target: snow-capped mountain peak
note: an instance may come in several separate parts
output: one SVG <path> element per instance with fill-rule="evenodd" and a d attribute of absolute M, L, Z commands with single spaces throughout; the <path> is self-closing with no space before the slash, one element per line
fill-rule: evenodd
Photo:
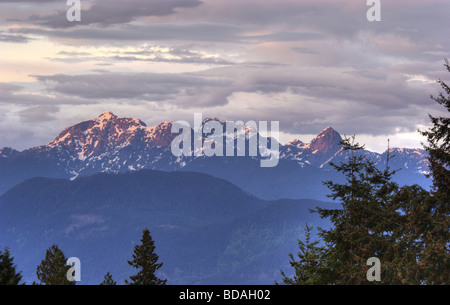
<path fill-rule="evenodd" d="M 20 153 L 20 152 L 16 150 L 9 147 L 2 147 L 4 148 L 0 148 L 0 159 L 3 158 L 5 159 L 16 155 Z"/>
<path fill-rule="evenodd" d="M 302 165 L 308 164 L 310 165 L 319 167 L 332 158 L 341 148 L 340 142 L 342 139 L 339 133 L 330 127 L 327 127 L 308 143 L 306 144 L 297 139 L 290 142 L 281 148 L 280 155 L 281 159 L 296 160 Z"/>
<path fill-rule="evenodd" d="M 9 149 L 0 149 L 0 159 L 9 160 L 8 156 L 17 155 L 22 158 L 37 160 L 38 164 L 44 163 L 53 164 L 58 172 L 64 172 L 58 176 L 74 178 L 80 175 L 91 174 L 101 172 L 118 172 L 142 169 L 152 169 L 175 170 L 183 168 L 193 162 L 202 169 L 202 156 L 191 157 L 187 156 L 175 157 L 171 151 L 172 140 L 178 135 L 171 132 L 173 122 L 164 121 L 154 126 L 148 126 L 141 120 L 129 117 L 119 117 L 109 110 L 92 119 L 80 122 L 66 128 L 49 144 L 29 149 L 23 152 L 19 152 Z M 340 143 L 342 139 L 339 133 L 331 127 L 327 127 L 307 144 L 297 139 L 280 146 L 279 156 L 280 160 L 294 161 L 301 167 L 309 166 L 321 168 L 329 162 L 344 157 Z M 391 148 L 390 154 L 400 155 L 392 162 L 401 161 L 402 166 L 422 171 L 426 171 L 426 157 L 422 149 L 397 149 Z M 371 156 L 381 162 L 384 158 L 378 154 L 370 152 Z M 212 120 L 226 124 L 215 118 L 206 118 L 203 123 Z M 246 130 L 251 126 L 241 126 Z"/>
<path fill-rule="evenodd" d="M 64 147 L 75 151 L 78 153 L 83 152 L 83 155 L 90 155 L 96 152 L 99 153 L 109 148 L 126 145 L 136 135 L 138 130 L 142 130 L 147 127 L 142 121 L 132 118 L 119 118 L 111 112 L 105 112 L 96 118 L 78 123 L 63 130 L 53 141 L 48 144 L 49 147 Z"/>
<path fill-rule="evenodd" d="M 293 139 L 295 140 L 292 140 L 285 145 L 290 146 L 301 147 L 305 145 L 305 143 L 298 139 Z"/>

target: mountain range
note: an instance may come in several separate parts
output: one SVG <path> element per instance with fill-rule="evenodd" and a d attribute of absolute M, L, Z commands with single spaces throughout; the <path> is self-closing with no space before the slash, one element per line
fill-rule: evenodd
<path fill-rule="evenodd" d="M 166 122 L 150 127 L 140 120 L 132 118 L 120 118 L 110 112 L 104 112 L 99 117 L 78 123 L 65 129 L 50 143 L 22 151 L 6 148 L 0 148 L 0 248 L 9 247 L 28 284 L 36 280 L 36 267 L 45 256 L 45 250 L 57 243 L 67 257 L 76 256 L 82 261 L 82 284 L 99 284 L 108 271 L 119 284 L 133 273 L 126 261 L 131 259 L 133 248 L 139 241 L 143 228 L 149 228 L 156 244 L 156 251 L 164 265 L 159 275 L 171 284 L 270 284 L 281 279 L 280 270 L 292 275 L 288 254 L 298 252 L 297 239 L 304 239 L 304 226 L 327 227 L 330 223 L 309 211 L 317 206 L 339 208 L 339 203 L 330 202 L 323 181 L 343 182 L 343 177 L 330 166 L 330 162 L 340 163 L 350 156 L 340 145 L 342 138 L 336 130 L 328 126 L 307 144 L 297 139 L 279 147 L 279 161 L 276 167 L 261 167 L 259 162 L 263 155 L 219 157 L 195 156 L 174 156 L 171 151 L 171 142 L 178 135 L 171 132 L 173 122 Z M 396 155 L 389 163 L 390 168 L 401 169 L 394 177 L 401 184 L 419 184 L 426 187 L 429 183 L 424 174 L 428 171 L 426 153 L 420 149 L 390 148 L 381 154 L 365 150 L 359 152 L 382 168 L 386 167 L 387 156 Z M 208 138 L 202 133 L 202 141 Z M 252 139 L 246 137 L 246 145 Z"/>
<path fill-rule="evenodd" d="M 349 157 L 340 144 L 342 136 L 331 127 L 327 127 L 308 143 L 295 139 L 284 145 L 279 145 L 279 161 L 277 166 L 272 168 L 261 168 L 258 161 L 263 157 L 238 157 L 174 156 L 171 151 L 171 142 L 178 135 L 171 132 L 173 122 L 166 121 L 154 126 L 147 126 L 142 120 L 127 117 L 121 118 L 110 112 L 104 112 L 98 117 L 78 123 L 65 129 L 52 141 L 48 144 L 24 150 L 20 152 L 11 148 L 0 148 L 0 194 L 17 184 L 33 177 L 42 177 L 72 179 L 101 172 L 108 173 L 115 173 L 145 169 L 151 169 L 167 171 L 189 171 L 200 172 L 228 180 L 249 193 L 265 199 L 298 198 L 326 199 L 327 190 L 321 185 L 324 180 L 341 179 L 330 166 L 330 162 L 338 163 Z M 361 152 L 368 158 L 374 161 L 381 167 L 386 167 L 387 153 L 396 156 L 390 160 L 389 167 L 402 170 L 394 178 L 401 184 L 416 183 L 428 188 L 429 182 L 424 175 L 428 171 L 426 153 L 423 149 L 390 148 L 381 154 L 365 150 Z M 206 118 L 204 122 L 212 119 Z"/>
<path fill-rule="evenodd" d="M 135 272 L 126 262 L 132 258 L 134 244 L 139 244 L 143 228 L 149 228 L 156 245 L 155 251 L 164 265 L 159 276 L 168 279 L 169 284 L 270 284 L 281 279 L 280 269 L 292 274 L 288 254 L 297 250 L 297 239 L 303 238 L 305 224 L 326 227 L 328 223 L 308 211 L 318 206 L 336 206 L 329 203 L 312 200 L 262 200 L 243 191 L 227 181 L 201 173 L 169 171 L 144 170 L 117 174 L 103 173 L 78 178 L 74 180 L 47 178 L 32 178 L 8 190 L 0 199 L 0 247 L 8 246 L 14 256 L 17 268 L 23 272 L 24 280 L 29 284 L 36 280 L 36 268 L 45 256 L 45 250 L 56 243 L 67 257 L 78 257 L 81 262 L 81 284 L 99 284 L 108 271 L 119 284 Z"/>

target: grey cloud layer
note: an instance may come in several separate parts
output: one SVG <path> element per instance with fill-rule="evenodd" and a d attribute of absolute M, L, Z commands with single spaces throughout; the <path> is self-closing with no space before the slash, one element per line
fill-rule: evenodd
<path fill-rule="evenodd" d="M 17 2 L 24 3 L 33 3 L 37 4 L 47 2 L 51 3 L 52 2 L 60 2 L 60 0 L 0 0 L 0 3 L 19 3 Z"/>
<path fill-rule="evenodd" d="M 436 110 L 428 96 L 440 88 L 429 81 L 449 77 L 441 70 L 443 57 L 450 57 L 450 41 L 448 34 L 450 4 L 448 0 L 410 0 L 382 1 L 382 22 L 374 23 L 366 21 L 367 1 L 343 0 L 150 0 L 101 0 L 83 1 L 82 23 L 71 23 L 66 20 L 67 7 L 64 0 L 14 1 L 0 0 L 0 42 L 29 43 L 42 38 L 55 42 L 60 48 L 43 59 L 69 69 L 60 74 L 35 76 L 47 89 L 32 95 L 24 87 L 0 82 L 0 106 L 13 105 L 20 107 L 15 111 L 24 122 L 50 121 L 60 108 L 72 109 L 81 118 L 91 117 L 90 111 L 104 104 L 121 109 L 121 105 L 131 105 L 145 109 L 161 109 L 161 120 L 180 119 L 169 115 L 175 113 L 190 116 L 193 111 L 210 112 L 224 119 L 263 120 L 280 120 L 282 131 L 293 133 L 316 133 L 330 124 L 344 134 L 363 133 L 374 135 L 392 134 L 398 131 L 416 131 L 417 125 L 427 123 L 427 113 Z M 106 65 L 114 71 L 130 62 L 129 73 L 99 71 L 92 73 L 93 64 Z M 175 65 L 189 64 L 189 72 L 194 65 L 210 65 L 211 69 L 188 73 L 177 72 Z M 142 45 L 165 45 L 170 45 L 165 53 L 143 48 Z M 149 72 L 170 64 L 175 73 Z M 71 76 L 81 62 L 90 67 Z M 79 105 L 85 105 L 82 116 L 78 111 Z M 12 12 L 13 1 L 20 8 Z M 79 51 L 73 46 L 88 46 Z M 41 3 L 54 11 L 42 9 Z"/>
<path fill-rule="evenodd" d="M 224 99 L 214 100 L 218 97 L 214 92 L 229 91 L 230 82 L 226 80 L 216 80 L 187 75 L 177 74 L 147 73 L 134 73 L 130 74 L 122 73 L 105 73 L 101 74 L 77 75 L 76 76 L 64 75 L 42 76 L 34 76 L 40 81 L 46 83 L 51 91 L 87 99 L 134 99 L 154 102 L 165 101 L 171 101 L 177 105 L 179 96 L 192 97 L 191 104 L 184 106 L 188 107 L 199 104 L 210 104 L 225 103 Z M 207 96 L 211 92 L 211 97 L 205 100 L 198 97 L 200 96 Z"/>
<path fill-rule="evenodd" d="M 294 133 L 315 132 L 325 125 L 333 124 L 345 131 L 352 130 L 376 135 L 389 133 L 394 127 L 413 132 L 417 125 L 426 121 L 426 114 L 432 107 L 429 98 L 430 87 L 420 82 L 409 81 L 402 73 L 385 73 L 379 71 L 375 78 L 372 73 L 367 76 L 349 68 L 303 68 L 283 66 L 258 67 L 241 65 L 207 70 L 202 72 L 178 74 L 148 73 L 103 73 L 72 76 L 68 75 L 36 76 L 38 80 L 47 84 L 49 90 L 65 95 L 73 96 L 84 99 L 127 99 L 136 103 L 152 102 L 167 106 L 193 111 L 199 107 L 206 111 L 219 108 L 225 119 L 232 119 L 236 114 L 235 110 L 226 108 L 235 94 L 244 93 L 252 94 L 252 100 L 261 99 L 256 112 L 243 110 L 240 114 L 247 115 L 246 119 L 254 118 L 280 120 L 284 131 Z M 283 95 L 289 97 L 289 102 L 285 103 L 276 95 Z M 269 102 L 263 97 L 272 97 Z"/>
<path fill-rule="evenodd" d="M 51 30 L 39 28 L 22 28 L 9 30 L 10 33 L 27 34 L 45 36 L 55 38 L 98 41 L 98 43 L 116 41 L 162 41 L 169 40 L 192 41 L 213 41 L 220 42 L 235 41 L 237 42 L 243 40 L 239 35 L 241 29 L 235 26 L 230 25 L 214 24 L 150 24 L 152 25 L 134 26 L 128 26 L 120 29 L 110 28 L 97 28 L 65 30 Z"/>
<path fill-rule="evenodd" d="M 368 23 L 364 15 L 368 8 L 365 2 L 348 0 L 343 1 L 287 0 L 272 1 L 256 0 L 235 1 L 210 0 L 202 2 L 198 0 L 134 0 L 128 1 L 116 0 L 102 1 L 98 0 L 90 2 L 87 8 L 82 10 L 82 22 L 68 22 L 66 18 L 66 8 L 64 4 L 61 11 L 55 4 L 55 12 L 45 16 L 34 15 L 24 22 L 56 29 L 98 24 L 102 27 L 89 28 L 92 30 L 106 30 L 90 35 L 85 31 L 69 32 L 64 33 L 48 31 L 40 33 L 52 36 L 66 35 L 79 39 L 101 38 L 100 33 L 108 39 L 114 35 L 105 29 L 109 26 L 120 24 L 127 24 L 139 18 L 153 16 L 164 17 L 162 24 L 187 26 L 192 31 L 202 31 L 202 28 L 192 28 L 193 24 L 210 24 L 217 37 L 227 40 L 228 31 L 223 32 L 213 25 L 238 25 L 243 29 L 251 31 L 265 30 L 271 32 L 259 36 L 275 40 L 297 40 L 302 37 L 292 33 L 298 32 L 298 28 L 307 28 L 313 33 L 346 39 L 354 38 L 362 31 L 373 31 L 374 33 L 400 35 L 414 41 L 431 41 L 441 36 L 447 22 L 450 3 L 445 0 L 424 1 L 420 0 L 383 2 L 382 23 Z M 150 21 L 143 23 L 143 29 L 152 30 L 145 26 L 155 22 Z M 173 36 L 163 31 L 160 39 Z M 186 36 L 187 32 L 179 32 L 179 39 Z M 126 29 L 122 29 L 126 35 L 132 34 Z M 15 2 L 1 0 L 0 4 Z M 37 3 L 42 1 L 20 1 L 22 2 Z M 273 37 L 274 28 L 279 34 Z M 442 44 L 448 44 L 447 40 L 441 40 Z M 154 27 L 155 33 L 162 28 Z M 132 28 L 133 31 L 139 32 L 139 28 Z M 149 37 L 157 38 L 154 32 Z M 113 39 L 120 39 L 120 34 Z M 135 34 L 133 39 L 139 39 Z M 48 3 L 57 2 L 47 0 Z M 31 5 L 29 12 L 33 11 Z"/>
<path fill-rule="evenodd" d="M 41 92 L 36 93 L 22 92 L 26 87 L 8 83 L 0 83 L 0 104 L 12 105 L 31 106 L 43 106 L 72 105 L 95 104 L 99 102 L 97 101 L 80 98 L 68 95 L 55 94 L 51 95 Z"/>
<path fill-rule="evenodd" d="M 0 31 L 0 42 L 19 43 L 26 43 L 30 41 L 30 38 L 22 35 L 18 35 L 4 34 L 4 32 L 2 31 Z"/>
<path fill-rule="evenodd" d="M 158 0 L 114 0 L 102 1 L 98 0 L 93 2 L 89 8 L 83 10 L 81 22 L 68 22 L 66 16 L 66 10 L 60 10 L 56 13 L 44 16 L 36 15 L 32 15 L 28 20 L 40 25 L 52 28 L 65 28 L 83 25 L 99 24 L 103 26 L 128 23 L 140 17 L 161 16 L 169 15 L 174 13 L 177 8 L 194 8 L 202 3 L 197 0 L 166 0 L 162 1 Z"/>

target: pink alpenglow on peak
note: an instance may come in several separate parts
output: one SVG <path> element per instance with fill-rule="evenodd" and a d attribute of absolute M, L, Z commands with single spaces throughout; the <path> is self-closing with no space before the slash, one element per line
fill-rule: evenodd
<path fill-rule="evenodd" d="M 109 119 L 113 118 L 117 118 L 117 116 L 113 113 L 110 111 L 106 111 L 104 112 L 100 115 L 99 116 L 98 118 L 105 119 L 109 120 Z"/>
<path fill-rule="evenodd" d="M 332 128 L 328 126 L 306 145 L 306 147 L 312 149 L 313 151 L 318 150 L 327 153 L 325 152 L 336 150 L 335 152 L 340 149 L 339 143 L 342 139 L 339 133 Z"/>
<path fill-rule="evenodd" d="M 287 145 L 292 146 L 301 147 L 305 145 L 305 143 L 300 140 L 296 139 L 293 140 L 287 143 Z"/>

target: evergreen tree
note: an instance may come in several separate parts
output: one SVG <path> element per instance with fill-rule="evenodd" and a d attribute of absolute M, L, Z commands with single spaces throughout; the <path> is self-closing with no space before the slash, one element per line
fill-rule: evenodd
<path fill-rule="evenodd" d="M 306 223 L 305 228 L 305 242 L 298 240 L 299 252 L 297 253 L 298 261 L 296 261 L 292 253 L 289 254 L 291 267 L 293 267 L 295 273 L 293 278 L 288 277 L 282 270 L 281 272 L 283 284 L 294 285 L 320 285 L 329 283 L 325 280 L 326 274 L 329 271 L 326 265 L 325 256 L 325 252 L 326 248 L 322 246 L 318 246 L 319 240 L 311 241 L 311 235 L 312 227 L 309 227 Z M 275 284 L 279 284 L 276 281 Z"/>
<path fill-rule="evenodd" d="M 315 210 L 323 218 L 329 218 L 334 226 L 328 230 L 320 229 L 320 236 L 325 243 L 325 247 L 317 247 L 317 242 L 311 243 L 307 233 L 306 244 L 299 242 L 300 251 L 298 262 L 294 261 L 291 254 L 291 264 L 295 269 L 296 276 L 292 279 L 284 277 L 283 281 L 287 284 L 369 284 L 366 276 L 368 268 L 367 261 L 370 257 L 377 257 L 381 263 L 382 284 L 444 284 L 449 282 L 448 270 L 449 266 L 448 249 L 449 242 L 448 233 L 448 216 L 442 218 L 436 211 L 436 199 L 427 191 L 417 185 L 400 187 L 390 180 L 395 172 L 388 167 L 390 157 L 388 153 L 386 170 L 377 169 L 374 163 L 358 153 L 363 147 L 346 137 L 342 143 L 344 150 L 352 152 L 347 161 L 339 165 L 331 164 L 335 169 L 345 175 L 346 183 L 340 184 L 330 181 L 324 182 L 331 191 L 331 198 L 338 201 L 342 207 L 338 209 L 324 209 L 319 207 Z M 317 265 L 317 268 L 311 268 L 311 262 Z"/>
<path fill-rule="evenodd" d="M 63 252 L 57 245 L 53 244 L 46 252 L 45 258 L 37 268 L 37 277 L 41 284 L 50 285 L 74 285 L 76 281 L 69 281 L 67 278 L 67 273 L 70 268 L 71 267 L 66 265 L 67 260 Z"/>
<path fill-rule="evenodd" d="M 424 246 L 423 254 L 420 259 L 421 266 L 423 267 L 423 276 L 425 283 L 432 284 L 450 284 L 450 171 L 450 116 L 437 116 L 429 115 L 432 125 L 430 129 L 420 132 L 426 137 L 428 145 L 423 145 L 429 155 L 428 157 L 430 173 L 433 182 L 431 192 L 432 198 L 428 203 L 425 210 L 420 215 L 424 215 L 423 220 L 423 229 L 421 233 L 420 240 Z M 447 111 L 447 115 L 450 110 L 450 88 L 443 80 L 438 81 L 445 93 L 440 92 L 438 96 L 431 96 L 432 100 L 443 106 Z M 450 67 L 446 59 L 445 67 L 450 73 Z"/>
<path fill-rule="evenodd" d="M 385 170 L 378 169 L 373 161 L 368 160 L 363 154 L 359 153 L 364 147 L 355 142 L 354 137 L 350 138 L 345 137 L 342 143 L 344 151 L 350 152 L 349 160 L 338 165 L 331 163 L 334 168 L 346 177 L 346 184 L 340 184 L 329 181 L 323 183 L 332 191 L 329 197 L 340 202 L 342 209 L 326 209 L 318 208 L 314 211 L 319 213 L 322 218 L 329 218 L 334 227 L 328 230 L 321 229 L 319 234 L 328 245 L 325 259 L 330 269 L 326 276 L 329 284 L 364 284 L 368 283 L 366 276 L 368 268 L 366 262 L 371 257 L 376 257 L 385 263 L 392 261 L 394 234 L 396 230 L 396 219 L 398 215 L 391 201 L 398 189 L 398 185 L 390 180 L 396 171 L 391 171 L 388 165 Z M 387 164 L 390 158 L 388 154 Z"/>
<path fill-rule="evenodd" d="M 115 282 L 112 278 L 112 276 L 108 271 L 104 277 L 104 279 L 100 285 L 116 285 L 116 280 Z"/>
<path fill-rule="evenodd" d="M 345 151 L 349 151 L 351 155 L 346 162 L 339 165 L 330 164 L 346 177 L 346 183 L 340 184 L 329 181 L 323 183 L 332 191 L 329 197 L 340 202 L 342 209 L 323 209 L 318 207 L 315 211 L 323 218 L 329 218 L 334 227 L 328 230 L 321 230 L 319 235 L 325 243 L 326 249 L 320 248 L 307 237 L 306 244 L 300 242 L 299 262 L 295 262 L 291 254 L 291 263 L 295 268 L 296 276 L 292 279 L 284 278 L 284 282 L 288 284 L 322 283 L 331 284 L 368 284 L 366 277 L 367 268 L 366 264 L 368 257 L 377 257 L 381 263 L 382 284 L 450 284 L 450 205 L 449 201 L 450 187 L 450 118 L 443 116 L 436 117 L 429 115 L 433 126 L 429 130 L 420 132 L 427 138 L 428 143 L 425 147 L 429 155 L 428 162 L 433 183 L 430 193 L 417 185 L 400 187 L 390 180 L 396 172 L 389 169 L 389 148 L 385 170 L 378 169 L 375 164 L 358 152 L 364 148 L 347 137 L 342 143 Z M 447 96 L 442 93 L 432 99 L 445 107 L 450 113 L 450 87 L 440 80 L 439 81 Z M 315 272 L 308 263 L 310 258 L 319 259 L 318 268 Z M 447 61 L 446 68 L 450 73 L 450 67 Z"/>
<path fill-rule="evenodd" d="M 427 246 L 426 237 L 428 234 L 428 224 L 432 219 L 431 209 L 433 200 L 429 192 L 417 185 L 401 187 L 392 201 L 395 208 L 399 213 L 396 219 L 396 229 L 392 232 L 395 239 L 391 266 L 384 264 L 387 268 L 384 274 L 394 273 L 400 284 L 424 284 L 424 265 L 421 261 L 425 254 L 425 250 Z"/>
<path fill-rule="evenodd" d="M 133 260 L 129 261 L 128 260 L 128 264 L 135 268 L 139 270 L 137 274 L 129 277 L 131 282 L 125 281 L 126 284 L 135 285 L 165 285 L 167 280 L 162 280 L 158 278 L 155 274 L 156 271 L 162 267 L 163 263 L 157 263 L 159 258 L 155 252 L 154 254 L 155 247 L 154 242 L 150 234 L 150 232 L 147 228 L 144 229 L 141 241 L 141 245 L 136 245 L 134 249 Z"/>
<path fill-rule="evenodd" d="M 0 249 L 0 285 L 19 285 L 19 284 L 22 279 L 22 277 L 21 272 L 16 272 L 16 267 L 13 263 L 14 258 L 12 257 L 8 248 L 5 248 L 2 252 Z"/>

